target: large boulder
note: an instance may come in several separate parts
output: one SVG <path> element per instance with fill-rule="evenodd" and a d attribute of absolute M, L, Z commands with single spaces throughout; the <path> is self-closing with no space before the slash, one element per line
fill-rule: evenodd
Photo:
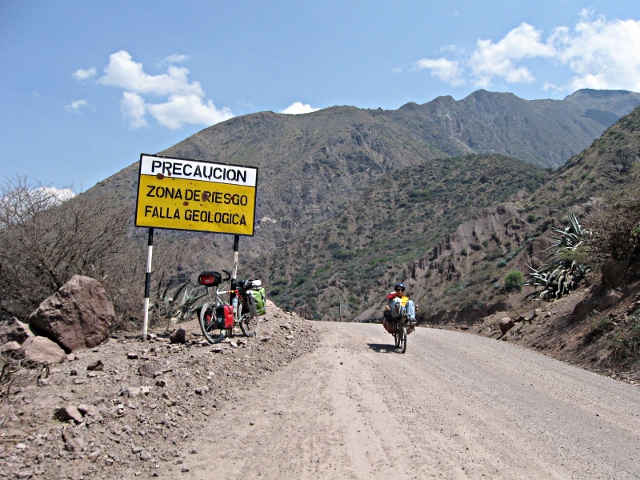
<path fill-rule="evenodd" d="M 14 341 L 21 344 L 28 338 L 34 336 L 28 325 L 20 321 L 15 317 L 13 317 L 6 322 L 0 324 L 0 345 L 3 345 L 4 343 Z"/>
<path fill-rule="evenodd" d="M 81 348 L 91 348 L 108 340 L 112 323 L 115 317 L 113 305 L 101 284 L 96 280 L 85 276 L 75 275 L 69 282 L 62 287 L 53 295 L 42 302 L 38 308 L 30 316 L 29 323 L 34 331 L 40 335 L 44 335 L 57 343 L 68 353 Z"/>

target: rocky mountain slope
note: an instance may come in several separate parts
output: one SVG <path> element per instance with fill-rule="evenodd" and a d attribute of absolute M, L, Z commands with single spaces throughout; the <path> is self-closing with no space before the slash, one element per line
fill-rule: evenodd
<path fill-rule="evenodd" d="M 567 212 L 573 211 L 582 216 L 597 197 L 603 198 L 638 181 L 633 167 L 638 161 L 640 111 L 636 110 L 611 127 L 587 149 L 574 157 L 561 169 L 547 174 L 517 160 L 495 157 L 468 156 L 445 160 L 441 171 L 438 161 L 405 169 L 406 186 L 387 178 L 375 184 L 343 213 L 311 229 L 308 234 L 295 238 L 264 261 L 251 263 L 252 269 L 271 281 L 273 297 L 308 316 L 335 317 L 338 307 L 363 322 L 378 316 L 386 290 L 397 281 L 405 281 L 413 298 L 422 306 L 419 314 L 424 322 L 459 322 L 467 324 L 508 306 L 509 298 L 502 285 L 505 273 L 513 269 L 528 274 L 528 265 L 537 267 L 543 264 L 552 226 L 564 228 L 568 221 Z"/>
<path fill-rule="evenodd" d="M 266 112 L 232 119 L 204 130 L 165 151 L 164 155 L 259 166 L 259 179 L 256 236 L 241 238 L 241 275 L 264 278 L 270 294 L 289 309 L 294 309 L 310 318 L 332 318 L 341 314 L 350 319 L 372 318 L 382 294 L 396 280 L 407 280 L 426 318 L 469 320 L 498 309 L 504 297 L 499 285 L 506 269 L 517 268 L 526 271 L 525 263 L 535 263 L 545 245 L 544 234 L 551 224 L 567 221 L 561 210 L 603 193 L 624 176 L 624 164 L 630 162 L 632 146 L 614 150 L 613 141 L 623 142 L 625 133 L 611 134 L 621 127 L 616 125 L 593 144 L 595 138 L 614 120 L 640 103 L 639 93 L 582 90 L 562 100 L 525 101 L 510 94 L 479 91 L 458 102 L 445 96 L 423 105 L 408 104 L 395 111 L 363 110 L 352 107 L 335 107 L 305 115 L 289 116 Z M 230 236 L 164 231 L 159 236 L 181 244 L 189 253 L 181 266 L 180 279 L 187 279 L 202 268 L 228 268 L 232 262 Z M 137 163 L 97 185 L 86 195 L 104 195 L 115 202 L 134 202 L 137 180 Z M 560 156 L 578 154 L 563 169 L 545 174 L 541 166 L 561 165 Z M 601 158 L 607 177 L 599 176 L 592 158 Z M 520 161 L 500 155 L 519 155 Z"/>
<path fill-rule="evenodd" d="M 262 230 L 251 242 L 263 250 L 270 250 L 287 242 L 298 233 L 333 216 L 359 196 L 380 175 L 435 159 L 470 154 L 502 154 L 542 166 L 559 167 L 569 158 L 586 147 L 617 119 L 640 104 L 640 94 L 628 92 L 602 92 L 582 90 L 562 100 L 527 101 L 507 93 L 497 93 L 480 90 L 457 102 L 449 97 L 441 97 L 423 105 L 408 104 L 397 110 L 365 110 L 352 107 L 333 107 L 306 115 L 290 116 L 266 112 L 237 118 L 208 128 L 164 151 L 163 155 L 230 163 L 255 165 L 259 168 L 258 228 Z"/>
<path fill-rule="evenodd" d="M 447 155 L 456 156 L 468 153 L 499 153 L 524 160 L 542 166 L 559 167 L 570 157 L 584 148 L 596 136 L 630 110 L 636 97 L 622 92 L 603 92 L 591 90 L 581 90 L 562 100 L 541 100 L 527 101 L 507 93 L 498 94 L 480 90 L 457 102 L 452 97 L 440 97 L 424 105 L 407 104 L 391 114 L 394 121 L 402 124 L 429 143 L 436 145 Z"/>
<path fill-rule="evenodd" d="M 266 257 L 249 263 L 248 268 L 265 279 L 270 286 L 270 296 L 287 308 L 295 309 L 308 318 L 335 319 L 339 307 L 345 318 L 369 319 L 359 313 L 373 304 L 377 309 L 389 286 L 401 280 L 407 282 L 413 297 L 418 295 L 417 288 L 426 273 L 425 263 L 438 258 L 441 239 L 470 218 L 477 218 L 487 209 L 528 192 L 532 192 L 545 174 L 542 168 L 517 160 L 495 155 L 471 155 L 450 159 L 440 159 L 405 169 L 401 175 L 389 175 L 377 181 L 346 209 L 331 219 L 315 226 Z M 460 277 L 460 272 L 453 268 L 436 266 L 433 281 L 438 281 L 441 274 L 450 279 Z M 480 242 L 491 235 L 491 229 L 475 227 L 482 238 L 467 240 Z M 513 209 L 506 210 L 495 219 L 498 224 L 513 216 Z M 469 264 L 475 259 L 473 244 L 465 254 Z"/>
<path fill-rule="evenodd" d="M 563 100 L 524 100 L 508 93 L 497 93 L 480 90 L 459 101 L 446 97 L 440 97 L 424 105 L 408 104 L 397 110 L 368 110 L 351 107 L 332 107 L 308 114 L 294 116 L 265 112 L 238 117 L 205 129 L 159 154 L 171 156 L 259 167 L 259 178 L 256 235 L 243 243 L 246 254 L 271 251 L 312 226 L 330 218 L 360 196 L 373 180 L 395 170 L 441 158 L 471 154 L 502 154 L 542 166 L 557 167 L 585 148 L 616 120 L 640 104 L 640 94 L 630 92 L 581 90 Z M 118 203 L 134 202 L 137 185 L 137 162 L 88 190 L 89 195 L 109 194 Z M 218 245 L 225 244 L 225 238 L 214 240 Z"/>

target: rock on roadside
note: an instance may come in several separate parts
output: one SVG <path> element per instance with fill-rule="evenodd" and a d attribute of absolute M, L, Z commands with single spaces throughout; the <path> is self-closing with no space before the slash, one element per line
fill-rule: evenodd
<path fill-rule="evenodd" d="M 53 295 L 42 302 L 38 308 L 30 316 L 29 323 L 33 330 L 40 334 L 49 338 L 59 344 L 67 353 L 82 348 L 92 348 L 108 340 L 112 323 L 115 317 L 113 305 L 108 298 L 105 290 L 97 280 L 84 276 L 76 275 Z"/>

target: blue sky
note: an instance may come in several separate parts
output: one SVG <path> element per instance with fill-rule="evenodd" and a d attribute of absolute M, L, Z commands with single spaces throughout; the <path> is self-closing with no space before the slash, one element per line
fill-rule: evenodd
<path fill-rule="evenodd" d="M 362 108 L 396 109 L 408 102 L 426 103 L 441 95 L 452 95 L 457 101 L 478 89 L 513 93 L 525 99 L 562 98 L 580 88 L 640 90 L 640 4 L 635 0 L 582 1 L 576 0 L 270 0 L 178 1 L 0 0 L 0 163 L 5 178 L 20 175 L 56 188 L 71 187 L 79 193 L 139 160 L 140 153 L 156 153 L 213 124 L 235 116 L 268 110 L 281 113 L 303 113 L 336 105 L 351 105 Z"/>

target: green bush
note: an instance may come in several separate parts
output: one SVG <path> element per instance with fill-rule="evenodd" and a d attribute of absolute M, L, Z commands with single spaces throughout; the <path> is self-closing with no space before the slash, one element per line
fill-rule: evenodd
<path fill-rule="evenodd" d="M 505 276 L 504 281 L 504 286 L 507 291 L 513 291 L 515 290 L 520 291 L 522 287 L 523 281 L 523 274 L 518 270 L 513 270 L 508 272 Z"/>

